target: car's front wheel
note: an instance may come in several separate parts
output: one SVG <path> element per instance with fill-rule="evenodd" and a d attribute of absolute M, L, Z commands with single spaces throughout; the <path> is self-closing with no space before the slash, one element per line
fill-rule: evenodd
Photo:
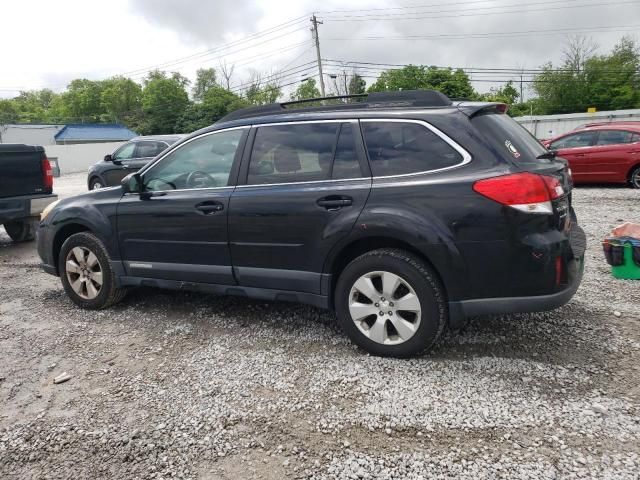
<path fill-rule="evenodd" d="M 425 353 L 435 345 L 445 327 L 447 316 L 446 302 L 443 289 L 435 273 L 418 257 L 402 250 L 392 249 L 380 249 L 365 254 L 355 259 L 344 269 L 337 283 L 335 295 L 336 312 L 341 325 L 353 342 L 371 354 L 382 356 L 407 357 Z"/>
<path fill-rule="evenodd" d="M 94 177 L 90 182 L 90 190 L 95 190 L 100 189 L 105 187 L 105 186 L 100 178 Z"/>
<path fill-rule="evenodd" d="M 73 302 L 84 309 L 101 309 L 106 308 L 120 301 L 126 295 L 126 290 L 117 287 L 115 275 L 106 249 L 100 240 L 92 234 L 87 232 L 82 232 L 70 236 L 63 244 L 59 256 L 58 265 L 61 281 L 66 292 Z"/>
<path fill-rule="evenodd" d="M 630 182 L 632 187 L 635 188 L 640 189 L 640 166 L 638 166 L 631 172 L 630 177 Z"/>

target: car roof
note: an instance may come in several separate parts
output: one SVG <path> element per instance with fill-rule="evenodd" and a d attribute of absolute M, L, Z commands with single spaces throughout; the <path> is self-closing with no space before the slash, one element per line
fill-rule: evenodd
<path fill-rule="evenodd" d="M 577 128 L 573 131 L 601 130 L 629 130 L 636 131 L 640 132 L 640 121 L 636 122 L 630 121 L 622 121 L 618 122 L 596 123 L 591 124 L 587 124 L 583 126 Z"/>
<path fill-rule="evenodd" d="M 165 141 L 169 141 L 176 142 L 181 139 L 188 135 L 185 134 L 168 134 L 164 135 L 158 135 L 138 136 L 131 139 L 130 141 L 154 140 Z"/>
<path fill-rule="evenodd" d="M 429 114 L 444 115 L 454 113 L 462 113 L 470 117 L 481 111 L 494 108 L 500 113 L 506 112 L 506 104 L 494 102 L 474 102 L 463 100 L 452 100 L 439 92 L 431 90 L 413 90 L 409 91 L 386 92 L 318 98 L 246 108 L 232 112 L 211 125 L 191 133 L 187 139 L 209 132 L 228 128 L 250 126 L 258 124 L 302 121 L 331 120 L 378 117 L 383 114 L 401 118 L 414 118 Z M 359 99 L 350 103 L 343 103 L 342 99 Z M 311 102 L 312 106 L 305 105 Z M 290 108 L 293 104 L 297 107 Z"/>

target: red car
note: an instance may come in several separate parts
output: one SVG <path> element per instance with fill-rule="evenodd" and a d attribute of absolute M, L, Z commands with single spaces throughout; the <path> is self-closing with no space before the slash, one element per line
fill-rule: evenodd
<path fill-rule="evenodd" d="M 588 124 L 573 131 L 542 142 L 548 149 L 557 151 L 558 156 L 567 160 L 572 171 L 574 183 L 578 184 L 595 183 L 609 183 L 630 184 L 636 188 L 640 188 L 640 122 L 615 122 L 613 123 Z"/>

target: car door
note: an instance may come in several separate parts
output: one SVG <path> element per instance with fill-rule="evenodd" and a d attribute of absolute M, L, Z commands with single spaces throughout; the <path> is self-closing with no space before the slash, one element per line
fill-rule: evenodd
<path fill-rule="evenodd" d="M 626 183 L 628 180 L 628 175 L 634 155 L 631 152 L 631 145 L 633 141 L 634 132 L 610 129 L 612 130 L 599 130 L 595 142 L 590 155 L 589 161 L 594 172 L 593 177 L 594 182 Z"/>
<path fill-rule="evenodd" d="M 266 124 L 254 127 L 246 150 L 238 186 L 232 195 L 229 213 L 229 232 L 231 253 L 237 282 L 243 286 L 286 290 L 320 294 L 321 290 L 323 263 L 332 246 L 348 235 L 364 206 L 372 185 L 357 121 L 310 121 L 303 122 Z"/>
<path fill-rule="evenodd" d="M 122 178 L 128 174 L 125 164 L 133 159 L 135 155 L 136 146 L 136 142 L 128 142 L 116 150 L 112 155 L 112 163 L 103 175 L 107 186 L 114 186 L 119 184 Z"/>
<path fill-rule="evenodd" d="M 143 192 L 124 195 L 118 206 L 117 225 L 119 248 L 128 276 L 218 284 L 234 284 L 227 233 L 227 216 L 230 196 L 233 191 L 240 159 L 248 128 L 233 128 L 203 134 L 189 140 L 178 146 L 141 173 Z"/>
<path fill-rule="evenodd" d="M 123 163 L 123 166 L 127 169 L 126 174 L 128 174 L 139 170 L 148 164 L 152 160 L 169 146 L 166 142 L 160 141 L 142 140 L 136 142 L 136 149 L 133 158 Z"/>
<path fill-rule="evenodd" d="M 577 183 L 587 183 L 593 181 L 594 176 L 598 174 L 598 170 L 590 157 L 590 153 L 596 137 L 596 131 L 583 131 L 571 134 L 556 140 L 550 144 L 549 148 L 558 152 L 558 156 L 567 160 L 572 171 L 573 180 Z"/>

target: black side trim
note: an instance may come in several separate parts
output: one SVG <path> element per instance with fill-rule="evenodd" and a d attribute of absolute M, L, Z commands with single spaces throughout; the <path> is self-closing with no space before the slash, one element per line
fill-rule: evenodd
<path fill-rule="evenodd" d="M 245 286 L 262 288 L 266 286 L 271 288 L 280 289 L 288 291 L 307 292 L 315 294 L 320 293 L 321 287 L 321 280 L 322 274 L 314 272 L 265 268 L 243 267 L 233 267 L 234 274 L 239 284 Z"/>
<path fill-rule="evenodd" d="M 223 295 L 242 296 L 255 299 L 274 301 L 282 301 L 307 304 L 322 308 L 329 308 L 328 296 L 283 290 L 225 285 L 190 282 L 184 282 L 178 281 L 126 276 L 119 279 L 121 286 L 145 286 L 175 290 L 186 290 Z"/>

